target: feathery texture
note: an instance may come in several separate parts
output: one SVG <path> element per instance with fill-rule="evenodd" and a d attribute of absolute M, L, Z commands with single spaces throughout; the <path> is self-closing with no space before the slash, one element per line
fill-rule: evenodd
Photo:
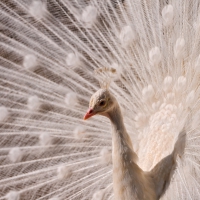
<path fill-rule="evenodd" d="M 94 118 L 86 122 L 82 120 L 91 95 L 99 88 L 99 77 L 93 72 L 102 68 L 111 70 L 111 77 L 113 81 L 110 86 L 110 90 L 121 106 L 127 131 L 132 139 L 133 147 L 139 158 L 138 164 L 145 171 L 149 171 L 165 157 L 171 154 L 180 131 L 186 126 L 186 146 L 184 154 L 178 161 L 171 183 L 162 199 L 190 200 L 199 198 L 200 184 L 200 163 L 199 159 L 200 127 L 199 77 L 200 69 L 200 4 L 198 0 L 190 0 L 186 1 L 158 0 L 106 0 L 102 1 L 94 0 L 29 0 L 0 0 L 0 172 L 0 199 L 16 200 L 23 199 L 39 200 L 54 199 L 58 200 L 67 199 L 113 199 L 112 178 L 112 163 L 110 162 L 111 138 L 109 121 L 101 117 Z"/>

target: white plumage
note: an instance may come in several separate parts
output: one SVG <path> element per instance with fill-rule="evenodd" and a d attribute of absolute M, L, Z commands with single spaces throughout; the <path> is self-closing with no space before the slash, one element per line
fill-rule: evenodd
<path fill-rule="evenodd" d="M 200 5 L 198 0 L 180 1 L 165 0 L 159 1 L 133 0 L 106 0 L 102 1 L 74 0 L 1 0 L 0 5 L 0 172 L 0 200 L 5 198 L 9 200 L 18 199 L 45 199 L 78 199 L 113 199 L 112 166 L 110 159 L 110 154 L 112 146 L 109 121 L 102 117 L 95 117 L 87 122 L 83 121 L 83 116 L 87 108 L 90 97 L 99 87 L 99 81 L 106 80 L 111 81 L 110 90 L 121 106 L 126 128 L 131 138 L 134 150 L 138 156 L 138 164 L 143 171 L 150 171 L 164 158 L 171 154 L 180 131 L 186 127 L 186 144 L 184 155 L 177 159 L 177 166 L 169 186 L 162 199 L 190 200 L 199 198 L 200 185 L 199 150 L 200 136 L 199 131 L 200 127 L 199 96 L 200 49 L 199 45 L 200 37 L 200 17 L 199 13 Z"/>
<path fill-rule="evenodd" d="M 157 200 L 161 198 L 165 193 L 171 183 L 172 177 L 175 172 L 176 167 L 178 162 L 177 157 L 183 157 L 185 149 L 186 137 L 186 132 L 185 128 L 180 132 L 177 140 L 174 146 L 172 153 L 159 161 L 151 170 L 145 171 L 140 168 L 137 163 L 137 155 L 134 149 L 129 135 L 124 124 L 123 116 L 119 104 L 115 98 L 108 89 L 101 89 L 92 95 L 89 105 L 89 109 L 85 115 L 84 120 L 90 118 L 95 115 L 101 115 L 108 118 L 110 120 L 112 127 L 112 153 L 113 175 L 113 181 L 114 199 L 117 200 L 125 199 L 129 200 L 133 199 L 138 200 Z"/>

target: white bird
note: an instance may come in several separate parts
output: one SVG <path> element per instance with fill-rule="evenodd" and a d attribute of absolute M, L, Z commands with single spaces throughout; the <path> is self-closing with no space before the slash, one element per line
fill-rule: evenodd
<path fill-rule="evenodd" d="M 200 17 L 199 13 L 200 7 L 199 0 L 161 0 L 89 0 L 0 0 L 0 7 L 0 188 L 0 200 L 28 200 L 80 200 L 113 200 L 115 194 L 121 191 L 115 188 L 128 184 L 127 194 L 119 193 L 143 199 L 148 195 L 165 200 L 188 200 L 199 199 L 200 192 L 200 100 L 200 47 Z M 124 167 L 120 160 L 119 151 L 112 149 L 113 138 L 111 134 L 109 121 L 103 116 L 95 117 L 85 121 L 82 118 L 88 106 L 88 101 L 95 91 L 99 91 L 99 84 L 110 82 L 109 91 L 119 104 L 124 123 L 121 128 L 126 127 L 125 149 L 133 154 L 133 158 L 127 160 L 138 169 L 138 173 L 131 168 L 130 172 L 135 175 L 118 185 L 115 179 L 129 176 L 119 171 L 116 175 L 115 166 Z M 152 193 L 134 192 L 139 186 L 143 192 L 147 187 Z M 137 182 L 143 174 L 143 182 Z M 136 164 L 136 154 L 139 158 Z M 136 181 L 133 177 L 140 177 Z"/>
<path fill-rule="evenodd" d="M 90 102 L 89 109 L 84 118 L 85 120 L 97 114 L 104 116 L 110 119 L 112 126 L 112 150 L 113 172 L 113 185 L 115 200 L 123 200 L 121 199 L 129 200 L 133 199 L 138 200 L 155 200 L 159 199 L 163 195 L 170 183 L 171 178 L 174 172 L 176 165 L 176 161 L 177 155 L 182 156 L 184 151 L 186 135 L 185 131 L 181 132 L 173 150 L 172 154 L 168 156 L 162 160 L 149 172 L 145 172 L 137 165 L 136 161 L 137 157 L 132 145 L 131 140 L 126 130 L 123 120 L 122 114 L 119 105 L 113 95 L 106 89 L 100 89 L 92 96 Z"/>

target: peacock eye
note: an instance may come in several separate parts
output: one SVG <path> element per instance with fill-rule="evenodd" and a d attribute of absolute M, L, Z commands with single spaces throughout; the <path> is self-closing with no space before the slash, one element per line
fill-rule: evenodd
<path fill-rule="evenodd" d="M 106 105 L 106 101 L 104 100 L 103 100 L 98 104 L 101 106 L 105 106 Z"/>

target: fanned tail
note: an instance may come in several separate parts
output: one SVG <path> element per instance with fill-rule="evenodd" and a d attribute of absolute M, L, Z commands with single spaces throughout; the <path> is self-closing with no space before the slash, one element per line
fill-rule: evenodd
<path fill-rule="evenodd" d="M 179 134 L 178 138 L 175 144 L 173 152 L 169 155 L 161 160 L 150 172 L 150 177 L 152 177 L 153 181 L 154 182 L 157 196 L 158 199 L 164 195 L 169 186 L 172 179 L 172 177 L 175 172 L 177 164 L 177 156 L 181 157 L 183 156 L 186 142 L 186 131 L 184 130 L 182 130 Z"/>
<path fill-rule="evenodd" d="M 179 134 L 178 138 L 175 144 L 173 153 L 172 153 L 174 157 L 175 162 L 177 158 L 177 156 L 182 157 L 184 155 L 184 151 L 186 143 L 186 131 L 184 128 Z"/>

